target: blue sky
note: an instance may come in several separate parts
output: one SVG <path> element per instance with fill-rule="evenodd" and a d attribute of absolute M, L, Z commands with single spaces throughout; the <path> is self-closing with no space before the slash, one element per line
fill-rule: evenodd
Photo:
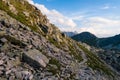
<path fill-rule="evenodd" d="M 75 31 L 79 32 L 88 31 L 98 36 L 99 37 L 106 37 L 115 35 L 120 33 L 120 0 L 28 0 L 31 4 L 35 5 L 38 9 L 40 9 L 43 14 L 47 15 L 48 19 L 50 19 L 50 22 L 55 24 L 60 30 L 65 31 Z"/>

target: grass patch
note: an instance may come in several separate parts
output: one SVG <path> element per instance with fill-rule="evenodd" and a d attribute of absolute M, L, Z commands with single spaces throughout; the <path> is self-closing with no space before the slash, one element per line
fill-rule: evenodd
<path fill-rule="evenodd" d="M 49 62 L 49 63 L 57 66 L 60 71 L 60 69 L 61 65 L 59 61 L 57 59 L 53 58 L 51 58 Z"/>
<path fill-rule="evenodd" d="M 56 59 L 51 57 L 50 62 L 49 60 L 49 64 L 55 65 L 57 68 L 51 67 L 53 66 L 48 66 L 49 71 L 48 69 L 48 71 L 53 73 L 53 75 L 54 75 L 60 72 L 61 65 L 59 61 Z"/>
<path fill-rule="evenodd" d="M 39 26 L 35 25 L 35 24 L 33 25 L 30 23 L 30 20 L 32 20 L 35 17 L 29 16 L 29 17 L 26 17 L 23 13 L 23 11 L 27 11 L 32 13 L 33 9 L 32 6 L 29 5 L 27 2 L 25 3 L 26 5 L 21 4 L 19 1 L 16 1 L 16 0 L 10 0 L 11 3 L 12 3 L 12 5 L 14 5 L 15 8 L 16 8 L 16 10 L 19 12 L 16 14 L 15 14 L 9 10 L 9 6 L 6 3 L 0 0 L 0 9 L 5 11 L 5 12 L 7 12 L 8 15 L 16 19 L 17 20 L 22 23 L 31 28 L 31 30 L 35 31 L 35 32 L 42 33 L 42 32 L 40 32 Z M 31 8 L 29 9 L 29 8 Z M 32 9 L 30 10 L 30 9 Z M 28 10 L 29 10 L 29 11 Z M 30 18 L 31 17 L 31 18 Z"/>
<path fill-rule="evenodd" d="M 54 44 L 57 48 L 61 48 L 59 44 L 59 42 L 57 42 L 54 38 L 50 37 L 49 37 L 48 41 L 49 39 L 50 43 Z"/>
<path fill-rule="evenodd" d="M 81 53 L 78 53 L 73 45 L 69 45 L 70 55 L 73 55 L 75 59 L 76 59 L 80 62 L 84 60 L 83 59 L 81 55 L 79 54 Z"/>
<path fill-rule="evenodd" d="M 7 7 L 6 4 L 1 0 L 0 1 L 0 9 L 6 11 L 10 10 L 9 9 L 8 5 Z"/>

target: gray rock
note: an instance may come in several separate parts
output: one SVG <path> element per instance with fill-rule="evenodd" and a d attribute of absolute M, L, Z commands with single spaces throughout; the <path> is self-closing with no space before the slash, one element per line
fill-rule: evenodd
<path fill-rule="evenodd" d="M 3 71 L 0 71 L 0 75 L 4 74 L 3 73 Z M 1 80 L 1 79 L 0 78 L 0 80 Z"/>
<path fill-rule="evenodd" d="M 21 79 L 22 80 L 22 79 L 27 80 L 32 80 L 33 78 L 33 76 L 31 72 L 25 71 L 18 71 L 20 72 L 15 72 L 15 74 L 17 78 L 17 79 Z"/>
<path fill-rule="evenodd" d="M 0 71 L 4 70 L 5 68 L 2 66 L 0 66 Z"/>
<path fill-rule="evenodd" d="M 23 61 L 27 62 L 29 64 L 34 67 L 39 68 L 41 66 L 42 67 L 46 67 L 46 66 L 49 62 L 48 58 L 39 51 L 35 49 L 31 50 L 30 50 L 24 53 L 23 56 Z"/>
<path fill-rule="evenodd" d="M 4 73 L 7 75 L 11 73 L 11 70 L 9 70 Z"/>
<path fill-rule="evenodd" d="M 49 76 L 51 77 L 46 77 L 43 79 L 41 80 L 60 80 L 54 76 Z"/>
<path fill-rule="evenodd" d="M 14 80 L 15 78 L 15 76 L 11 76 L 10 75 L 9 80 Z"/>
<path fill-rule="evenodd" d="M 13 67 L 14 63 L 13 65 L 12 61 L 7 61 L 7 64 L 6 69 L 8 69 L 8 70 Z"/>
<path fill-rule="evenodd" d="M 0 65 L 1 65 L 5 62 L 3 60 L 0 60 Z"/>
<path fill-rule="evenodd" d="M 21 72 L 25 80 L 32 80 L 33 76 L 32 73 L 31 73 L 27 71 L 23 71 Z"/>
<path fill-rule="evenodd" d="M 0 39 L 3 43 L 7 42 L 7 39 L 6 38 L 2 38 Z"/>
<path fill-rule="evenodd" d="M 21 72 L 15 72 L 15 75 L 17 79 L 22 79 L 22 75 Z"/>

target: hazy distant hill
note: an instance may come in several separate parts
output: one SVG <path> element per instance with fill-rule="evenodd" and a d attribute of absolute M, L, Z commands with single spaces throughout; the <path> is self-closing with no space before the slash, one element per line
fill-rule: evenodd
<path fill-rule="evenodd" d="M 88 44 L 89 45 L 102 48 L 107 49 L 120 49 L 120 34 L 118 35 L 113 36 L 111 37 L 103 38 L 99 38 L 97 37 L 93 34 L 89 32 L 82 32 L 82 33 L 72 36 L 71 38 L 77 41 L 80 41 Z"/>
<path fill-rule="evenodd" d="M 75 32 L 62 32 L 65 34 L 69 37 L 71 37 L 79 33 Z"/>
<path fill-rule="evenodd" d="M 89 32 L 82 32 L 82 33 L 72 36 L 71 38 L 77 41 L 80 41 L 88 44 L 92 46 L 96 46 L 96 42 L 98 38 L 93 34 Z"/>

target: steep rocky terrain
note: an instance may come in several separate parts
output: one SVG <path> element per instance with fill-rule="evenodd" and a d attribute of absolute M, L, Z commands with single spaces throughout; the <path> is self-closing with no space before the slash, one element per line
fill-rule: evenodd
<path fill-rule="evenodd" d="M 37 8 L 31 5 L 25 0 L 0 0 L 0 80 L 49 80 L 47 79 L 54 80 L 118 80 L 120 79 L 119 74 L 118 74 L 98 57 L 90 51 L 82 44 L 75 41 L 67 37 L 65 34 L 61 33 L 59 29 L 54 25 L 50 23 L 46 16 L 41 13 Z"/>
<path fill-rule="evenodd" d="M 116 71 L 120 73 L 120 62 L 119 64 L 120 58 L 120 46 L 119 48 L 120 42 L 119 44 L 120 40 L 120 35 L 112 36 L 114 37 L 102 38 L 98 38 L 94 35 L 88 32 L 85 32 L 81 33 L 72 37 L 74 39 L 78 41 L 80 41 L 90 45 L 96 47 L 102 48 L 104 50 L 93 51 L 97 49 L 93 48 L 93 50 L 90 46 L 89 48 L 87 44 L 87 47 L 88 49 L 95 52 L 96 54 L 97 52 L 97 55 L 109 65 L 113 67 Z"/>
<path fill-rule="evenodd" d="M 109 65 L 113 67 L 116 71 L 120 73 L 120 51 L 116 50 L 105 50 L 97 52 L 100 54 L 98 54 L 102 60 L 103 60 Z"/>

